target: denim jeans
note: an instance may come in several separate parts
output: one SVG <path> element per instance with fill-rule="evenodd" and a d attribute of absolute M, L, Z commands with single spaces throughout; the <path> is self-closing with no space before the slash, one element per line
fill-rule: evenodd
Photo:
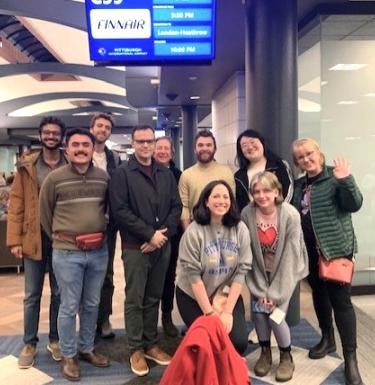
<path fill-rule="evenodd" d="M 105 243 L 101 248 L 89 251 L 53 249 L 53 266 L 60 291 L 61 301 L 58 317 L 58 328 L 60 339 L 60 345 L 63 356 L 70 358 L 74 357 L 77 353 L 76 318 L 78 313 L 80 323 L 79 328 L 78 347 L 78 351 L 83 352 L 88 352 L 93 351 L 101 289 L 104 279 L 107 267 L 108 253 L 107 245 Z"/>
<path fill-rule="evenodd" d="M 49 318 L 49 341 L 55 341 L 59 340 L 57 325 L 57 319 L 59 308 L 60 300 L 58 291 L 58 287 L 52 266 L 52 245 L 50 240 L 46 234 L 42 230 L 42 260 L 36 261 L 29 258 L 24 258 L 24 271 L 25 287 L 24 310 L 24 343 L 35 346 L 38 341 L 38 331 L 40 311 L 40 303 L 43 289 L 45 274 L 48 269 L 51 295 L 50 299 Z"/>

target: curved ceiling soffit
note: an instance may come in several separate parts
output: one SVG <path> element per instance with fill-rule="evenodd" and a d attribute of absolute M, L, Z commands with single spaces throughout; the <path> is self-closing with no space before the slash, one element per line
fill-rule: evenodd
<path fill-rule="evenodd" d="M 79 98 L 88 99 L 92 99 L 102 101 L 106 101 L 115 103 L 126 106 L 126 97 L 113 94 L 106 93 L 92 92 L 58 92 L 56 93 L 46 93 L 27 96 L 22 97 L 13 99 L 0 103 L 0 114 L 7 115 L 12 112 L 22 108 L 27 107 L 34 104 L 58 99 L 75 99 Z"/>
<path fill-rule="evenodd" d="M 132 114 L 137 114 L 137 111 L 129 110 L 131 109 L 110 106 L 102 105 L 94 105 L 90 106 L 80 107 L 69 109 L 48 111 L 48 115 L 57 115 L 62 117 L 65 116 L 76 116 L 76 114 L 84 113 L 99 112 L 106 112 L 110 111 L 112 113 L 118 113 L 123 115 Z M 35 116 L 45 116 L 47 113 L 36 114 Z"/>
<path fill-rule="evenodd" d="M 85 7 L 83 3 L 72 1 L 48 0 L 48 6 L 45 0 L 35 0 L 31 1 L 19 0 L 1 0 L 0 5 L 0 13 L 8 15 L 21 16 L 29 17 L 43 20 L 57 23 L 84 31 L 87 31 L 86 22 Z"/>
<path fill-rule="evenodd" d="M 3 77 L 23 74 L 42 73 L 49 73 L 53 74 L 57 73 L 81 76 L 92 78 L 104 81 L 117 86 L 122 87 L 126 87 L 126 71 L 125 71 L 102 67 L 94 67 L 89 65 L 79 64 L 51 63 L 43 62 L 36 63 L 6 64 L 0 66 L 0 78 Z"/>

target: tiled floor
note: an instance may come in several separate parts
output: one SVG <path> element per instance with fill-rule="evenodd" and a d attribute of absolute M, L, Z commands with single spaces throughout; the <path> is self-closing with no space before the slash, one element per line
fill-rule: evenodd
<path fill-rule="evenodd" d="M 17 275 L 16 270 L 12 271 L 0 271 L 0 335 L 18 335 L 22 336 L 23 330 L 23 273 Z M 357 314 L 358 324 L 358 332 L 359 357 L 361 372 L 366 385 L 371 385 L 375 384 L 375 347 L 373 341 L 375 341 L 375 296 L 363 296 L 359 297 L 354 297 L 353 301 L 358 308 Z M 113 303 L 113 314 L 111 317 L 112 326 L 116 329 L 124 328 L 123 312 L 124 288 L 123 267 L 120 255 L 120 250 L 117 248 L 115 262 L 115 291 Z M 301 298 L 301 317 L 305 318 L 312 326 L 316 328 L 316 321 L 313 312 L 310 293 L 306 285 L 302 285 Z M 49 296 L 48 275 L 46 275 L 45 289 L 41 307 L 40 324 L 39 332 L 44 333 L 48 332 L 48 316 Z M 182 322 L 176 309 L 173 316 L 176 324 L 181 324 Z"/>

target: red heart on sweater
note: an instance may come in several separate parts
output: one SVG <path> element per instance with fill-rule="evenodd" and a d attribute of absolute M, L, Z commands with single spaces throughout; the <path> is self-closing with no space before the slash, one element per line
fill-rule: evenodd
<path fill-rule="evenodd" d="M 260 243 L 265 245 L 272 246 L 275 241 L 277 237 L 277 232 L 276 230 L 273 226 L 266 229 L 267 230 L 262 230 L 262 229 L 258 227 L 257 230 L 257 232 Z"/>

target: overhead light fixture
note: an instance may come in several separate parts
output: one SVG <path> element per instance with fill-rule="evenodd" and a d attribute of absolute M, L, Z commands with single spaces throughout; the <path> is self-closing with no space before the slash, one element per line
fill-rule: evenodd
<path fill-rule="evenodd" d="M 160 79 L 158 78 L 152 78 L 151 80 L 150 78 L 150 83 L 153 85 L 159 85 L 160 83 Z"/>
<path fill-rule="evenodd" d="M 364 96 L 371 97 L 375 97 L 375 93 L 368 93 Z"/>
<path fill-rule="evenodd" d="M 368 65 L 366 64 L 338 64 L 328 69 L 331 71 L 353 71 L 358 70 Z"/>
<path fill-rule="evenodd" d="M 326 86 L 324 85 L 328 84 L 328 81 L 321 81 L 321 86 Z"/>
<path fill-rule="evenodd" d="M 336 104 L 341 105 L 353 105 L 358 104 L 358 101 L 354 101 L 348 100 L 347 101 L 343 100 L 344 101 L 340 101 Z"/>
<path fill-rule="evenodd" d="M 351 140 L 359 140 L 362 138 L 359 136 L 348 136 L 343 139 L 350 141 Z"/>
<path fill-rule="evenodd" d="M 157 121 L 155 120 L 157 120 L 157 116 L 153 116 L 152 119 L 153 120 Z"/>
<path fill-rule="evenodd" d="M 200 96 L 190 96 L 191 101 L 192 100 L 196 100 L 200 99 Z"/>
<path fill-rule="evenodd" d="M 190 81 L 194 81 L 198 79 L 198 77 L 196 76 L 191 76 L 188 78 Z"/>

